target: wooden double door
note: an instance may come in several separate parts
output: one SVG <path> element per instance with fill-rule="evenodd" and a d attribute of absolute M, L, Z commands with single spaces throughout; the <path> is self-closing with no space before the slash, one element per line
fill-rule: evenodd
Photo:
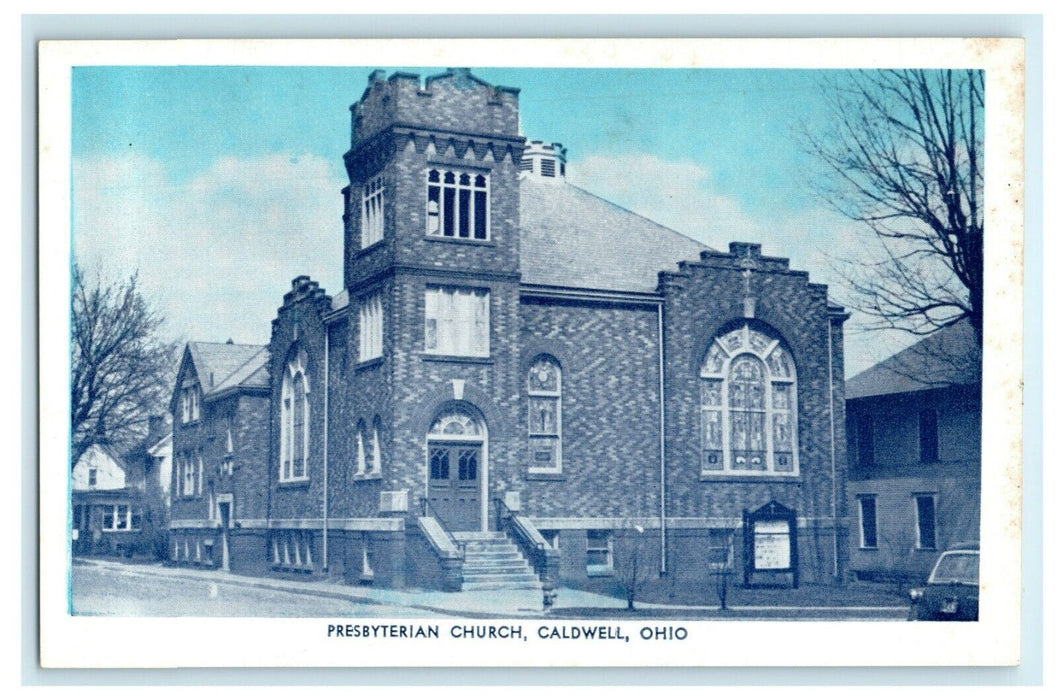
<path fill-rule="evenodd" d="M 451 531 L 475 531 L 481 528 L 481 496 L 482 444 L 478 442 L 447 442 L 429 441 L 428 446 L 429 466 L 429 501 L 433 511 Z"/>

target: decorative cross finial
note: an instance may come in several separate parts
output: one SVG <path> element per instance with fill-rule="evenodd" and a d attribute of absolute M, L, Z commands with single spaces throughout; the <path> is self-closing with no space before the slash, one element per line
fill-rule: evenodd
<path fill-rule="evenodd" d="M 755 317 L 755 298 L 752 293 L 752 276 L 757 266 L 754 255 L 754 251 L 752 246 L 746 246 L 738 264 L 742 270 L 743 284 L 743 297 L 744 315 L 747 319 Z"/>
<path fill-rule="evenodd" d="M 744 291 L 744 297 L 751 297 L 751 279 L 756 267 L 756 265 L 749 250 L 746 250 L 746 252 L 739 262 L 742 272 Z"/>

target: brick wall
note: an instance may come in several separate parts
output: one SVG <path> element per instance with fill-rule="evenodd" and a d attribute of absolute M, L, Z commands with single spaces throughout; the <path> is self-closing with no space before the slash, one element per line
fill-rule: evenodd
<path fill-rule="evenodd" d="M 470 75 L 466 69 L 456 69 L 438 75 L 429 77 L 423 86 L 418 75 L 397 72 L 386 80 L 382 70 L 371 74 L 369 85 L 358 102 L 351 107 L 353 122 L 353 144 L 359 144 L 394 123 L 420 125 L 460 132 L 517 135 L 519 126 L 517 91 L 491 86 Z"/>
<path fill-rule="evenodd" d="M 235 408 L 233 438 L 235 455 L 234 460 L 235 471 L 231 481 L 230 491 L 235 495 L 234 506 L 234 516 L 236 520 L 246 518 L 258 519 L 267 517 L 267 509 L 269 474 L 269 395 L 245 395 L 238 396 Z"/>
<path fill-rule="evenodd" d="M 840 332 L 841 314 L 829 308 L 825 286 L 809 283 L 807 274 L 789 270 L 787 260 L 760 256 L 758 246 L 732 243 L 730 254 L 705 251 L 700 262 L 681 263 L 679 273 L 661 273 L 661 289 L 665 295 L 666 387 L 666 432 L 668 517 L 708 516 L 740 519 L 743 509 L 754 510 L 772 499 L 797 510 L 798 517 L 831 528 L 834 514 L 841 518 L 844 487 L 843 433 L 838 412 L 843 394 L 843 359 Z M 699 369 L 705 353 L 715 337 L 733 325 L 745 322 L 745 277 L 742 265 L 747 257 L 753 266 L 748 295 L 756 300 L 752 321 L 784 340 L 796 363 L 799 476 L 702 475 Z M 800 539 L 801 558 L 806 561 L 832 562 L 833 536 L 823 537 L 818 526 L 809 524 L 812 536 Z M 832 342 L 833 409 L 831 413 L 830 356 Z M 815 548 L 817 552 L 805 552 L 806 545 Z M 832 573 L 832 563 L 825 568 Z"/>
<path fill-rule="evenodd" d="M 293 280 L 293 289 L 284 296 L 284 303 L 273 323 L 270 345 L 270 375 L 272 379 L 269 413 L 270 431 L 268 437 L 269 470 L 271 468 L 269 517 L 273 519 L 322 518 L 323 470 L 324 385 L 323 375 L 325 342 L 322 314 L 330 309 L 330 299 L 318 285 L 304 276 Z M 307 357 L 309 421 L 309 444 L 306 481 L 282 483 L 278 479 L 280 464 L 281 385 L 289 361 L 298 348 L 303 349 Z"/>
<path fill-rule="evenodd" d="M 883 573 L 921 578 L 926 575 L 942 550 L 956 542 L 979 541 L 981 478 L 980 442 L 981 438 L 979 386 L 941 388 L 919 392 L 855 399 L 847 403 L 850 446 L 848 460 L 850 476 L 847 486 L 847 498 L 850 521 L 848 536 L 851 569 L 863 575 Z M 935 498 L 935 527 L 936 549 L 917 549 L 916 506 L 914 498 L 919 494 L 933 494 Z M 938 462 L 921 463 L 920 456 L 918 412 L 924 409 L 936 409 L 937 416 Z M 859 496 L 874 496 L 876 507 L 877 545 L 875 549 L 861 548 Z M 863 415 L 871 415 L 873 422 L 875 465 L 858 465 L 856 421 Z"/>
<path fill-rule="evenodd" d="M 659 516 L 660 441 L 659 430 L 659 363 L 656 308 L 613 304 L 577 304 L 531 299 L 522 305 L 521 341 L 523 349 L 518 380 L 520 391 L 526 386 L 528 365 L 540 352 L 554 356 L 562 366 L 562 476 L 533 476 L 526 470 L 533 460 L 527 443 L 518 461 L 525 480 L 521 506 L 526 516 L 608 517 Z M 517 432 L 527 437 L 527 404 L 522 406 L 517 419 Z"/>

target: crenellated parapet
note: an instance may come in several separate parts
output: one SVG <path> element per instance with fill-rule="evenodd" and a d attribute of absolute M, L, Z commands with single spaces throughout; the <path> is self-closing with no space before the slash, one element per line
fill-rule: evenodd
<path fill-rule="evenodd" d="M 306 275 L 300 275 L 291 281 L 291 290 L 285 293 L 283 299 L 283 306 L 290 306 L 307 299 L 322 312 L 329 311 L 331 303 L 331 298 L 319 284 Z"/>
<path fill-rule="evenodd" d="M 700 257 L 701 261 L 711 266 L 735 268 L 741 270 L 750 269 L 756 272 L 790 272 L 788 258 L 761 255 L 761 244 L 746 242 L 729 242 L 729 249 L 726 253 L 714 250 L 705 250 L 701 252 Z M 808 274 L 795 271 L 791 271 L 795 274 Z"/>
<path fill-rule="evenodd" d="M 360 100 L 351 106 L 352 118 L 351 146 L 353 150 L 373 136 L 394 125 L 425 127 L 470 135 L 479 134 L 517 137 L 519 129 L 518 102 L 518 89 L 492 85 L 476 77 L 466 68 L 454 68 L 420 81 L 420 75 L 398 71 L 386 79 L 384 71 L 374 71 L 369 78 L 369 83 Z"/>

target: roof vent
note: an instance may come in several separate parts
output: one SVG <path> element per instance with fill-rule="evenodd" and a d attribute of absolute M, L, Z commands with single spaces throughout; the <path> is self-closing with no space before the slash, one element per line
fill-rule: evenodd
<path fill-rule="evenodd" d="M 519 170 L 537 177 L 554 179 L 559 178 L 564 178 L 566 173 L 566 149 L 559 143 L 547 143 L 537 140 L 528 142 L 522 155 Z"/>

